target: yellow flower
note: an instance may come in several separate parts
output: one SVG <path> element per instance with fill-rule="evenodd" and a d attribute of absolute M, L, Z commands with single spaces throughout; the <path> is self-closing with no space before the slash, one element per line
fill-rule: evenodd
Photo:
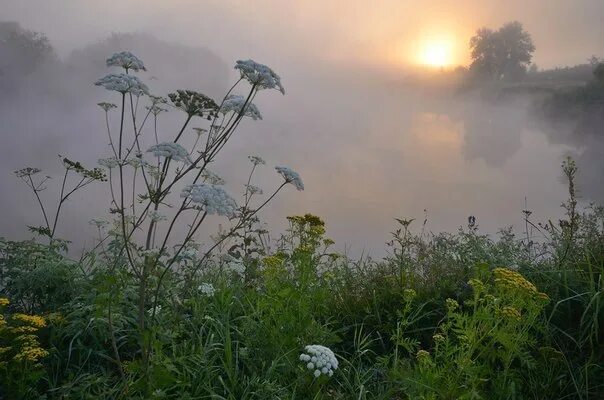
<path fill-rule="evenodd" d="M 502 315 L 508 318 L 513 319 L 519 321 L 521 318 L 521 314 L 516 308 L 509 306 L 504 306 L 501 312 Z"/>
<path fill-rule="evenodd" d="M 25 326 L 12 327 L 7 329 L 9 332 L 17 334 L 32 333 L 37 332 L 38 328 L 31 326 L 23 325 Z"/>
<path fill-rule="evenodd" d="M 12 319 L 15 320 L 28 324 L 37 328 L 42 328 L 46 326 L 46 321 L 43 317 L 34 315 L 29 315 L 17 313 L 12 316 Z"/>
<path fill-rule="evenodd" d="M 473 278 L 474 279 L 470 279 L 468 283 L 473 288 L 475 292 L 481 292 L 483 291 L 485 287 L 483 282 L 481 280 Z"/>
<path fill-rule="evenodd" d="M 452 312 L 459 308 L 459 305 L 457 301 L 453 299 L 449 298 L 447 298 L 446 301 L 446 305 L 449 312 Z"/>
<path fill-rule="evenodd" d="M 445 337 L 441 334 L 437 334 L 433 335 L 433 340 L 438 343 L 441 342 L 445 341 Z"/>
<path fill-rule="evenodd" d="M 506 268 L 497 268 L 493 270 L 495 278 L 495 282 L 498 286 L 509 289 L 517 289 L 525 292 L 529 294 L 533 294 L 537 293 L 537 289 L 532 283 L 527 280 L 519 273 Z"/>
<path fill-rule="evenodd" d="M 403 292 L 403 299 L 407 302 L 412 301 L 416 296 L 417 295 L 415 290 L 413 289 L 405 289 Z"/>
<path fill-rule="evenodd" d="M 430 353 L 428 351 L 421 349 L 423 350 L 419 350 L 416 354 L 416 358 L 419 360 L 426 359 L 430 357 Z"/>
<path fill-rule="evenodd" d="M 49 353 L 45 350 L 38 346 L 24 346 L 18 354 L 13 358 L 17 361 L 26 361 L 35 362 L 42 358 L 46 357 Z"/>
<path fill-rule="evenodd" d="M 1 298 L 0 296 L 0 306 L 5 306 L 11 303 L 10 302 L 7 298 Z"/>

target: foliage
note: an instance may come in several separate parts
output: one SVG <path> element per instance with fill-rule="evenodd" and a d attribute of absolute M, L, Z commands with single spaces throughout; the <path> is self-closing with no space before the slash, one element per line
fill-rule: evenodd
<path fill-rule="evenodd" d="M 524 30 L 521 23 L 514 21 L 506 24 L 496 31 L 486 28 L 479 29 L 470 41 L 472 63 L 469 69 L 480 77 L 486 77 L 496 80 L 517 80 L 525 75 L 532 58 L 532 53 L 536 50 L 530 34 Z"/>
<path fill-rule="evenodd" d="M 333 250 L 334 242 L 326 236 L 326 222 L 312 214 L 288 216 L 289 228 L 276 240 L 272 240 L 258 213 L 285 187 L 305 188 L 300 175 L 285 166 L 276 169 L 283 180 L 267 197 L 252 181 L 265 161 L 252 155 L 240 202 L 229 196 L 223 179 L 208 169 L 244 119 L 260 115 L 251 101 L 263 90 L 274 89 L 284 94 L 281 78 L 268 67 L 248 59 L 235 64 L 241 78 L 234 85 L 247 84 L 249 91 L 228 108 L 197 91 L 181 90 L 169 96 L 174 108 L 184 113 L 184 122 L 167 141 L 160 142 L 161 131 L 143 136 L 145 122 L 168 112 L 168 99 L 155 96 L 144 97 L 147 86 L 128 73 L 148 68 L 135 55 L 124 51 L 111 57 L 109 65 L 125 68 L 125 73 L 103 85 L 121 104 L 98 103 L 106 118 L 109 157 L 98 161 L 103 168 L 85 168 L 81 163 L 62 157 L 65 170 L 53 219 L 42 192 L 49 178 L 38 178 L 40 170 L 31 166 L 15 172 L 35 194 L 45 225 L 29 227 L 37 239 L 18 242 L 0 238 L 0 396 L 8 398 L 107 399 L 512 399 L 593 399 L 604 395 L 603 334 L 604 210 L 596 205 L 582 210 L 577 197 L 577 164 L 568 158 L 561 167 L 569 188 L 568 199 L 562 205 L 566 217 L 557 222 L 531 220 L 531 210 L 523 210 L 527 235 L 517 236 L 511 228 L 503 228 L 496 237 L 482 233 L 473 215 L 459 232 L 437 234 L 414 231 L 413 219 L 397 219 L 384 260 L 352 259 Z M 67 241 L 57 237 L 56 226 L 71 194 L 90 184 L 106 184 L 112 199 L 109 218 L 91 220 L 99 235 L 97 243 L 79 259 L 71 260 Z M 225 223 L 207 243 L 196 243 L 197 233 L 209 214 Z M 184 147 L 190 121 L 206 124 L 193 130 L 192 146 Z M 140 119 L 137 102 L 149 101 L 146 115 Z M 109 114 L 120 111 L 115 130 Z M 528 225 L 539 231 L 544 239 L 534 238 Z M 127 131 L 126 115 L 133 125 Z"/>

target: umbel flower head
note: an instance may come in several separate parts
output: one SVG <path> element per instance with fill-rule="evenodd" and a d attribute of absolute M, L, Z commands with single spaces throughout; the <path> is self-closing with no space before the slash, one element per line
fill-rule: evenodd
<path fill-rule="evenodd" d="M 287 183 L 291 183 L 295 186 L 297 190 L 301 191 L 304 190 L 304 185 L 298 173 L 294 171 L 287 167 L 281 166 L 276 166 L 275 168 L 279 174 L 281 174 Z"/>
<path fill-rule="evenodd" d="M 96 104 L 101 108 L 106 112 L 107 112 L 114 108 L 118 108 L 117 107 L 115 104 L 107 102 L 101 102 Z"/>
<path fill-rule="evenodd" d="M 334 353 L 327 347 L 320 345 L 306 345 L 304 353 L 300 354 L 299 359 L 306 364 L 307 369 L 314 370 L 313 372 L 314 376 L 318 378 L 321 374 L 331 376 L 333 375 L 334 371 L 338 369 L 338 361 Z"/>
<path fill-rule="evenodd" d="M 272 69 L 265 65 L 256 62 L 250 59 L 246 60 L 237 60 L 234 68 L 240 71 L 241 77 L 247 80 L 259 89 L 278 89 L 283 95 L 285 92 L 281 82 L 281 78 Z"/>
<path fill-rule="evenodd" d="M 14 171 L 17 177 L 21 178 L 31 176 L 40 172 L 42 171 L 38 168 L 27 167 Z"/>
<path fill-rule="evenodd" d="M 151 146 L 146 152 L 152 152 L 155 157 L 163 157 L 170 158 L 175 161 L 181 161 L 187 164 L 191 162 L 188 152 L 179 144 L 172 142 L 164 142 Z"/>
<path fill-rule="evenodd" d="M 253 155 L 249 155 L 248 158 L 255 166 L 260 165 L 264 165 L 266 164 L 265 160 L 260 157 L 260 156 Z"/>
<path fill-rule="evenodd" d="M 237 114 L 241 113 L 245 103 L 246 103 L 246 98 L 240 95 L 229 95 L 224 101 L 221 106 L 219 111 L 224 114 L 231 112 Z M 254 120 L 262 120 L 262 116 L 259 111 L 259 110 L 255 104 L 249 102 L 245 107 L 245 111 L 243 112 L 243 116 L 250 117 Z"/>
<path fill-rule="evenodd" d="M 215 173 L 207 169 L 204 169 L 201 175 L 206 183 L 209 183 L 215 185 L 223 185 L 225 184 L 225 180 Z"/>
<path fill-rule="evenodd" d="M 201 284 L 198 288 L 199 291 L 203 294 L 209 297 L 210 297 L 214 296 L 215 292 L 215 289 L 211 283 L 201 283 Z"/>
<path fill-rule="evenodd" d="M 170 93 L 168 97 L 175 107 L 179 108 L 191 116 L 207 117 L 209 120 L 218 110 L 218 106 L 213 99 L 201 93 L 190 90 L 178 90 L 174 93 Z"/>
<path fill-rule="evenodd" d="M 193 202 L 199 204 L 200 207 L 210 215 L 215 214 L 228 217 L 233 216 L 236 210 L 237 206 L 235 202 L 229 194 L 221 187 L 217 185 L 207 184 L 197 184 L 187 185 L 183 190 L 180 197 L 188 198 Z"/>
<path fill-rule="evenodd" d="M 106 158 L 100 159 L 98 160 L 98 164 L 108 169 L 117 168 L 120 164 L 120 160 L 119 160 L 115 157 L 108 157 L 110 158 Z"/>
<path fill-rule="evenodd" d="M 115 66 L 123 68 L 127 71 L 131 69 L 132 70 L 137 71 L 141 70 L 146 71 L 143 61 L 130 52 L 128 51 L 122 51 L 124 52 L 115 53 L 109 58 L 106 61 L 107 67 Z"/>
<path fill-rule="evenodd" d="M 124 94 L 129 93 L 138 97 L 149 93 L 149 89 L 138 77 L 131 75 L 120 73 L 122 74 L 109 74 L 95 82 L 95 86 L 102 86 L 106 89 L 112 91 L 116 91 Z"/>

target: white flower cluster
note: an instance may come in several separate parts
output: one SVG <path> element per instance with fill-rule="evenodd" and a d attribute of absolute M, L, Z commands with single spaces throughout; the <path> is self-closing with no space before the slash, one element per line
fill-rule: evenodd
<path fill-rule="evenodd" d="M 246 192 L 250 194 L 251 195 L 259 194 L 261 195 L 263 194 L 263 190 L 260 188 L 256 186 L 252 185 L 246 185 L 245 184 Z"/>
<path fill-rule="evenodd" d="M 100 229 L 108 225 L 109 224 L 107 221 L 100 219 L 93 219 L 89 221 L 89 224 L 95 226 Z"/>
<path fill-rule="evenodd" d="M 287 183 L 291 183 L 295 186 L 297 190 L 301 191 L 304 190 L 304 185 L 298 173 L 287 167 L 279 166 L 274 167 L 280 175 L 281 174 Z"/>
<path fill-rule="evenodd" d="M 136 153 L 135 157 L 132 157 L 126 160 L 127 163 L 134 168 L 140 168 L 145 167 L 149 165 L 148 162 L 143 159 L 142 160 L 142 155 Z"/>
<path fill-rule="evenodd" d="M 122 93 L 130 93 L 137 97 L 145 94 L 149 94 L 149 89 L 140 79 L 135 76 L 126 74 L 109 74 L 95 82 L 95 86 L 103 86 L 105 89 Z"/>
<path fill-rule="evenodd" d="M 206 169 L 202 172 L 201 176 L 203 177 L 205 183 L 206 182 L 215 185 L 224 185 L 225 183 L 224 179 L 219 176 L 215 173 L 207 169 Z"/>
<path fill-rule="evenodd" d="M 110 158 L 106 158 L 100 159 L 98 160 L 98 164 L 108 169 L 117 168 L 120 164 L 120 160 L 119 160 L 115 157 L 108 157 Z"/>
<path fill-rule="evenodd" d="M 285 92 L 283 86 L 282 86 L 280 77 L 272 69 L 265 65 L 256 62 L 250 59 L 246 60 L 238 60 L 234 68 L 239 70 L 242 78 L 247 80 L 258 88 L 261 89 L 278 89 L 283 95 Z"/>
<path fill-rule="evenodd" d="M 118 108 L 117 107 L 115 104 L 106 102 L 101 102 L 96 104 L 101 107 L 105 112 L 107 112 L 114 108 Z"/>
<path fill-rule="evenodd" d="M 191 161 L 188 153 L 180 144 L 172 142 L 164 142 L 151 146 L 146 152 L 152 152 L 155 157 L 163 157 L 170 158 L 175 161 L 181 161 L 187 164 L 191 163 Z"/>
<path fill-rule="evenodd" d="M 207 184 L 196 184 L 188 185 L 182 190 L 181 197 L 186 198 L 190 198 L 194 203 L 198 203 L 208 214 L 217 214 L 223 216 L 231 216 L 235 213 L 237 206 L 235 202 L 229 194 L 221 187 L 217 185 Z"/>
<path fill-rule="evenodd" d="M 305 352 L 299 356 L 300 361 L 307 363 L 306 366 L 309 370 L 314 370 L 313 375 L 318 378 L 322 374 L 327 375 L 331 377 L 338 366 L 338 361 L 334 353 L 327 347 L 320 345 L 309 345 L 305 346 Z"/>
<path fill-rule="evenodd" d="M 216 291 L 215 289 L 211 283 L 202 283 L 198 288 L 199 291 L 203 294 L 209 297 L 215 296 L 214 295 Z"/>
<path fill-rule="evenodd" d="M 259 165 L 265 165 L 266 163 L 264 159 L 263 159 L 259 156 L 253 155 L 249 155 L 248 158 L 252 163 L 252 164 L 256 166 Z"/>
<path fill-rule="evenodd" d="M 226 264 L 226 266 L 225 270 L 239 276 L 239 277 L 243 277 L 245 275 L 245 271 L 246 269 L 245 265 L 241 260 L 233 258 L 233 259 Z"/>
<path fill-rule="evenodd" d="M 241 113 L 242 108 L 246 102 L 246 98 L 240 95 L 229 95 L 224 101 L 220 109 L 220 113 L 226 114 L 230 112 L 237 114 Z M 259 111 L 256 105 L 250 102 L 246 106 L 243 115 L 244 116 L 250 117 L 254 120 L 262 120 L 262 116 Z"/>
<path fill-rule="evenodd" d="M 157 222 L 162 221 L 167 219 L 168 218 L 164 215 L 154 210 L 152 210 L 148 212 L 149 219 L 150 218 L 153 222 Z"/>
<path fill-rule="evenodd" d="M 109 67 L 114 66 L 121 67 L 127 70 L 131 69 L 132 70 L 137 71 L 141 70 L 146 71 L 143 61 L 130 52 L 128 51 L 122 51 L 124 52 L 115 53 L 109 58 L 106 61 L 106 65 Z"/>

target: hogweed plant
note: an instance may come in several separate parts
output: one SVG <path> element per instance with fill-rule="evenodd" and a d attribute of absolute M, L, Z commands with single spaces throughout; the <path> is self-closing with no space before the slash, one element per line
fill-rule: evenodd
<path fill-rule="evenodd" d="M 120 52 L 107 59 L 106 66 L 122 70 L 99 78 L 94 84 L 116 95 L 118 103 L 99 102 L 104 115 L 110 156 L 99 160 L 100 168 L 89 169 L 64 157 L 65 172 L 59 202 L 54 219 L 50 219 L 40 195 L 49 177 L 34 181 L 39 169 L 27 168 L 16 172 L 34 193 L 42 210 L 45 226 L 35 229 L 53 239 L 61 207 L 74 192 L 95 181 L 108 181 L 111 198 L 111 214 L 115 217 L 112 228 L 106 231 L 106 222 L 95 220 L 101 243 L 109 238 L 111 251 L 105 252 L 111 272 L 121 267 L 136 279 L 138 288 L 137 321 L 141 361 L 143 366 L 143 387 L 147 388 L 147 377 L 152 348 L 152 323 L 161 305 L 161 291 L 167 277 L 178 270 L 183 253 L 191 250 L 195 237 L 210 215 L 224 217 L 231 225 L 219 235 L 211 246 L 195 257 L 195 265 L 189 265 L 189 272 L 194 274 L 204 267 L 215 250 L 228 240 L 250 229 L 252 223 L 257 222 L 257 215 L 286 185 L 291 184 L 299 191 L 305 188 L 299 174 L 287 167 L 277 165 L 276 170 L 284 181 L 262 199 L 263 190 L 253 185 L 254 172 L 265 163 L 259 156 L 250 156 L 252 167 L 245 186 L 243 202 L 239 204 L 224 187 L 225 182 L 209 168 L 236 132 L 244 119 L 263 119 L 253 100 L 263 91 L 273 89 L 285 93 L 280 77 L 269 67 L 251 60 L 238 60 L 235 66 L 240 76 L 219 103 L 203 93 L 191 90 L 178 90 L 165 98 L 151 95 L 148 87 L 135 73 L 146 69 L 144 62 L 130 52 Z M 185 120 L 167 141 L 158 130 L 158 119 L 170 109 L 182 112 Z M 194 121 L 202 126 L 194 128 L 196 138 L 193 146 L 186 150 L 183 137 Z M 73 171 L 81 177 L 72 189 L 66 188 L 67 175 Z M 114 360 L 119 363 L 119 349 L 114 345 Z M 208 295 L 214 291 L 206 284 L 202 291 Z M 237 88 L 244 88 L 246 94 L 240 95 L 234 93 Z M 184 226 L 184 236 L 177 237 L 178 233 Z M 143 109 L 139 105 L 146 101 L 150 104 Z M 117 111 L 117 122 L 112 118 Z"/>

